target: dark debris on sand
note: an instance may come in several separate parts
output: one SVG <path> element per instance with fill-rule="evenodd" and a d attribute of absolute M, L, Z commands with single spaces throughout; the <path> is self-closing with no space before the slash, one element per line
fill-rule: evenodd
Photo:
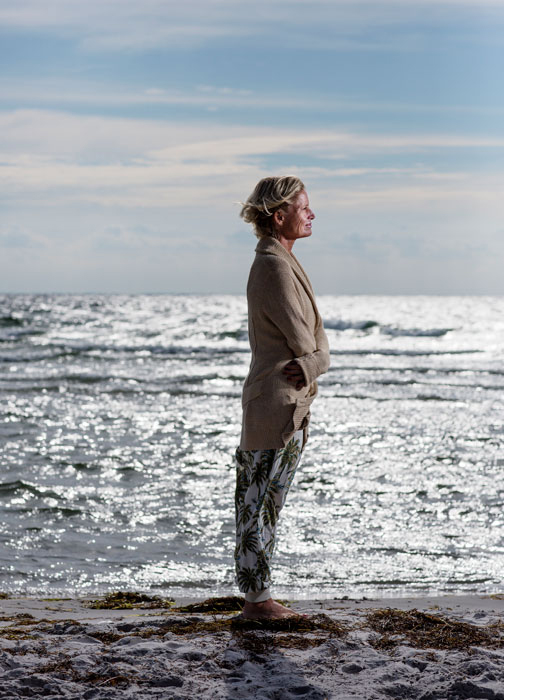
<path fill-rule="evenodd" d="M 148 609 L 154 609 L 167 608 L 171 607 L 172 599 L 164 599 L 158 596 L 147 596 L 149 595 L 128 591 L 118 591 L 116 592 L 107 594 L 100 599 L 87 601 L 83 603 L 85 607 L 93 609 L 131 609 L 135 608 Z"/>
<path fill-rule="evenodd" d="M 325 614 L 321 613 L 309 617 L 301 616 L 294 616 L 278 619 L 254 620 L 243 618 L 234 618 L 231 622 L 231 627 L 238 645 L 251 653 L 262 654 L 274 648 L 284 648 L 305 649 L 322 645 L 333 637 L 344 637 L 348 631 L 346 627 L 333 620 Z"/>
<path fill-rule="evenodd" d="M 239 596 L 227 596 L 223 597 L 218 597 L 210 598 L 200 602 L 191 604 L 184 606 L 176 606 L 172 608 L 172 612 L 207 613 L 240 612 L 244 605 L 244 598 Z"/>
<path fill-rule="evenodd" d="M 388 608 L 373 611 L 366 615 L 367 625 L 381 635 L 379 639 L 371 642 L 372 646 L 381 650 L 391 649 L 406 643 L 418 648 L 426 648 L 450 650 L 468 650 L 472 647 L 480 647 L 498 649 L 503 647 L 502 625 L 498 623 L 484 627 L 474 625 L 419 611 L 415 609 L 404 611 Z"/>

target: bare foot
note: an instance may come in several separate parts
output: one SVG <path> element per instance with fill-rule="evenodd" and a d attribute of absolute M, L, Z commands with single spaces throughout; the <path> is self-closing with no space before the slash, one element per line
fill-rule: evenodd
<path fill-rule="evenodd" d="M 241 617 L 248 619 L 279 619 L 289 617 L 298 617 L 298 614 L 270 598 L 268 600 L 258 603 L 245 602 L 241 615 Z"/>

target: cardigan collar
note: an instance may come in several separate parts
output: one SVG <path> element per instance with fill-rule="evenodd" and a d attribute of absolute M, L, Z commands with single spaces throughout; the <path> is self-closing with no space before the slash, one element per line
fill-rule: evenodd
<path fill-rule="evenodd" d="M 266 236 L 260 239 L 256 247 L 256 253 L 275 255 L 287 261 L 304 288 L 312 303 L 317 316 L 318 312 L 314 294 L 309 278 L 299 262 L 292 252 L 290 252 L 277 240 L 268 236 Z"/>

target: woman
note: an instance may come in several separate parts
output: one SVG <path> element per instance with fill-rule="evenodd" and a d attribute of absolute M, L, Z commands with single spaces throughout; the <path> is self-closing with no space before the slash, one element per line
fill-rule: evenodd
<path fill-rule="evenodd" d="M 328 344 L 309 279 L 292 251 L 295 240 L 311 236 L 314 217 L 303 183 L 294 176 L 264 178 L 258 184 L 241 210 L 241 217 L 252 225 L 259 239 L 247 286 L 249 339 L 252 352 L 250 369 L 244 385 L 242 397 L 243 415 L 241 441 L 237 452 L 236 518 L 237 536 L 235 557 L 238 587 L 246 595 L 242 616 L 249 618 L 275 618 L 289 616 L 292 612 L 272 599 L 270 591 L 270 565 L 275 543 L 276 524 L 306 443 L 311 404 L 317 393 L 316 378 L 329 368 Z"/>

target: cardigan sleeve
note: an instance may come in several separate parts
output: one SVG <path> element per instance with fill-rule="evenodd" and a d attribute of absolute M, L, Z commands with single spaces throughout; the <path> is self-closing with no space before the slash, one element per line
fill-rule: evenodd
<path fill-rule="evenodd" d="M 328 371 L 330 361 L 328 341 L 320 321 L 315 335 L 317 348 L 314 352 L 295 358 L 304 373 L 307 385 L 314 381 L 319 375 Z"/>
<path fill-rule="evenodd" d="M 329 348 L 327 338 L 318 314 L 318 323 L 315 333 L 306 321 L 303 314 L 299 296 L 291 273 L 281 269 L 267 271 L 266 281 L 266 291 L 261 300 L 261 307 L 264 313 L 275 325 L 281 332 L 286 339 L 287 344 L 303 372 L 307 385 L 311 384 L 317 377 L 327 371 L 329 367 Z"/>

